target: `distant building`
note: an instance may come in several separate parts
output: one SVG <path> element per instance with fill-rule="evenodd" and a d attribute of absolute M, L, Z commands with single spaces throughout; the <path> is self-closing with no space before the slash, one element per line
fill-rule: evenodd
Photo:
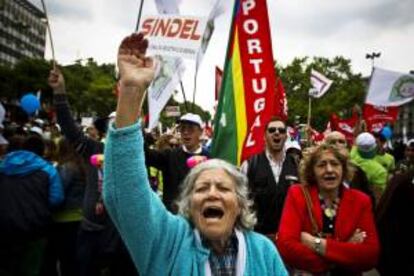
<path fill-rule="evenodd" d="M 46 38 L 46 22 L 44 13 L 39 9 L 28 1 L 26 0 L 0 0 L 0 64 L 4 64 L 13 65 L 23 58 L 44 58 Z"/>
<path fill-rule="evenodd" d="M 395 138 L 409 139 L 413 139 L 414 137 L 414 101 L 412 101 L 408 103 L 401 106 L 400 109 L 399 113 L 398 118 L 394 125 L 394 134 Z"/>

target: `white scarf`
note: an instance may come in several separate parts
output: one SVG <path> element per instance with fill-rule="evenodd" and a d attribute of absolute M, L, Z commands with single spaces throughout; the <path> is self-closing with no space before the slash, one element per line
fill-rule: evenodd
<path fill-rule="evenodd" d="M 246 263 L 247 256 L 246 251 L 246 245 L 245 238 L 243 234 L 240 230 L 236 229 L 235 230 L 236 236 L 238 240 L 238 249 L 237 256 L 236 271 L 236 275 L 239 276 L 245 275 L 244 274 Z M 205 275 L 208 276 L 212 276 L 211 269 L 209 261 L 209 259 L 207 259 L 205 263 Z M 199 243 L 200 242 L 201 244 L 201 239 L 199 231 L 196 229 L 194 229 L 194 232 Z"/>

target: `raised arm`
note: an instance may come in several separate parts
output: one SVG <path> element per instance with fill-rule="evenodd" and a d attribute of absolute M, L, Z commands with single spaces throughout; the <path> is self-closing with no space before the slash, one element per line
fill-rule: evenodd
<path fill-rule="evenodd" d="M 175 255 L 171 253 L 191 230 L 188 224 L 183 218 L 173 215 L 166 210 L 159 197 L 150 189 L 145 163 L 142 132 L 137 121 L 141 112 L 142 101 L 145 95 L 145 91 L 154 76 L 153 60 L 145 57 L 147 43 L 143 36 L 135 34 L 123 40 L 118 53 L 118 63 L 120 75 L 120 91 L 115 121 L 115 125 L 110 125 L 105 148 L 104 179 L 104 187 L 103 192 L 105 205 L 112 219 L 126 244 L 139 271 L 143 275 L 161 275 L 168 274 L 174 263 Z"/>
<path fill-rule="evenodd" d="M 65 81 L 63 76 L 60 70 L 57 68 L 50 71 L 48 80 L 49 86 L 53 89 L 54 99 L 54 105 L 56 109 L 57 119 L 58 123 L 61 127 L 63 135 L 73 144 L 78 153 L 79 153 L 89 162 L 90 156 L 94 154 L 103 152 L 103 144 L 99 142 L 93 140 L 88 137 L 79 129 L 74 120 L 71 113 L 69 104 L 67 99 L 65 85 Z"/>
<path fill-rule="evenodd" d="M 119 84 L 120 86 L 120 92 L 118 100 L 115 123 L 117 128 L 129 126 L 135 123 L 141 114 L 143 100 L 148 86 L 153 79 L 155 74 L 155 68 L 153 59 L 145 56 L 145 53 L 149 42 L 144 38 L 142 34 L 134 34 L 122 40 L 118 53 L 118 63 L 120 78 Z"/>

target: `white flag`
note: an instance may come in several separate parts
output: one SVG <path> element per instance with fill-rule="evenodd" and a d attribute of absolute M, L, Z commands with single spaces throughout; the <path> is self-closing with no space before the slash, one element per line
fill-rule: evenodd
<path fill-rule="evenodd" d="M 148 89 L 148 93 L 149 119 L 149 128 L 151 129 L 156 126 L 161 112 L 165 105 L 168 101 L 180 80 L 185 68 L 183 60 L 181 57 L 176 57 L 167 56 L 163 57 L 158 57 L 158 69 L 157 76 Z M 179 15 L 179 5 L 182 0 L 155 0 L 155 2 L 157 9 L 160 14 L 172 14 Z"/>
<path fill-rule="evenodd" d="M 155 0 L 156 8 L 157 6 L 157 11 L 161 14 L 179 14 L 179 5 L 181 1 L 173 0 Z"/>
<path fill-rule="evenodd" d="M 179 82 L 181 78 L 181 76 L 185 69 L 185 67 L 182 58 L 158 57 L 159 61 L 158 62 L 159 69 L 154 80 L 148 89 L 149 120 L 149 124 L 148 128 L 151 129 L 157 126 L 157 123 L 159 119 L 159 115 L 170 98 L 173 91 Z"/>
<path fill-rule="evenodd" d="M 315 98 L 319 98 L 323 96 L 328 90 L 333 82 L 333 81 L 324 76 L 324 75 L 313 69 L 311 71 L 311 75 L 310 80 L 313 87 L 314 88 L 310 88 L 309 95 Z"/>
<path fill-rule="evenodd" d="M 366 101 L 366 103 L 378 106 L 397 106 L 402 105 L 410 101 L 414 98 L 414 75 L 401 73 L 382 69 L 378 68 L 374 68 L 373 74 L 372 74 L 368 91 Z"/>
<path fill-rule="evenodd" d="M 215 27 L 214 20 L 224 12 L 224 9 L 223 4 L 221 0 L 216 0 L 216 1 L 209 15 L 207 20 L 207 24 L 202 38 L 201 47 L 197 54 L 196 63 L 196 69 L 197 71 L 201 63 L 203 57 L 207 49 L 210 40 L 214 31 Z"/>

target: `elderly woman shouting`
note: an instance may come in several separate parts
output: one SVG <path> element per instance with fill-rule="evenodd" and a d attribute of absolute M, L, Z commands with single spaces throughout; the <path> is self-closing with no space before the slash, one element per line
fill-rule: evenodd
<path fill-rule="evenodd" d="M 311 150 L 305 158 L 300 173 L 302 184 L 291 186 L 286 199 L 278 234 L 277 244 L 283 259 L 292 270 L 292 275 L 358 275 L 363 271 L 373 268 L 376 264 L 379 252 L 379 244 L 375 227 L 370 197 L 356 190 L 348 188 L 342 183 L 348 178 L 349 169 L 347 157 L 333 145 L 323 144 Z"/>
<path fill-rule="evenodd" d="M 140 123 L 138 121 L 146 89 L 154 77 L 154 60 L 145 56 L 148 43 L 141 34 L 133 34 L 123 40 L 119 48 L 118 59 L 120 78 L 120 88 L 115 123 L 109 127 L 109 134 L 105 149 L 104 182 L 104 201 L 108 211 L 126 244 L 138 270 L 143 275 L 288 275 L 274 245 L 267 238 L 251 231 L 256 219 L 250 208 L 251 203 L 247 198 L 246 178 L 231 165 L 221 160 L 210 160 L 196 166 L 185 179 L 179 205 L 179 215 L 174 215 L 168 212 L 156 194 L 152 191 L 148 182 Z"/>

